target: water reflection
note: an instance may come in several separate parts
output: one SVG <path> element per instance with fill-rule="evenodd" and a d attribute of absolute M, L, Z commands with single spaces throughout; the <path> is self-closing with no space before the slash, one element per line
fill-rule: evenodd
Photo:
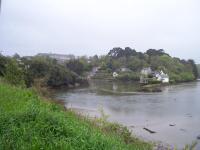
<path fill-rule="evenodd" d="M 199 100 L 200 92 L 200 82 L 195 82 L 183 84 L 168 86 L 163 88 L 163 92 L 159 93 L 148 94 L 126 95 L 105 94 L 99 91 L 105 90 L 109 90 L 117 92 L 132 92 L 138 89 L 138 85 L 134 83 L 108 82 L 100 81 L 92 81 L 89 87 L 67 91 L 61 91 L 56 94 L 56 98 L 63 100 L 68 107 L 78 108 L 88 113 L 92 116 L 99 115 L 98 108 L 101 106 L 103 106 L 105 113 L 109 115 L 109 120 L 112 121 L 118 122 L 130 127 L 134 126 L 132 129 L 134 133 L 148 140 L 162 141 L 170 144 L 175 145 L 179 148 L 186 144 L 191 144 L 196 138 L 200 133 L 200 127 L 199 129 L 200 121 L 200 98 Z M 157 132 L 157 133 L 152 135 L 147 132 L 143 130 L 143 127 L 147 127 Z M 175 124 L 175 126 L 169 126 L 169 124 Z"/>

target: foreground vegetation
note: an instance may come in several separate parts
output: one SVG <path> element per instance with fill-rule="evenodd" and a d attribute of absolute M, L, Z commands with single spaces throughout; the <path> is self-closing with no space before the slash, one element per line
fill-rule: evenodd
<path fill-rule="evenodd" d="M 81 117 L 77 115 L 71 111 L 63 111 L 62 107 L 55 104 L 50 103 L 43 100 L 32 90 L 24 89 L 17 87 L 12 86 L 1 82 L 0 87 L 0 149 L 69 149 L 103 149 L 114 150 L 119 149 L 148 150 L 152 149 L 152 145 L 141 141 L 137 139 L 132 137 L 129 131 L 125 128 L 115 124 L 106 123 L 102 120 L 98 121 L 90 121 L 86 118 Z"/>

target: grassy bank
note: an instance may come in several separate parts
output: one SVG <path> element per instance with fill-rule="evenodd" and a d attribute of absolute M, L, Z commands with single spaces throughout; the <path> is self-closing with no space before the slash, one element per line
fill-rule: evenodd
<path fill-rule="evenodd" d="M 100 123 L 95 121 L 91 121 L 86 118 L 81 117 L 70 111 L 64 111 L 62 107 L 58 105 L 42 100 L 36 93 L 30 90 L 16 87 L 7 84 L 1 83 L 0 84 L 0 149 L 68 149 L 105 149 L 112 150 L 120 149 L 147 150 L 152 149 L 152 145 L 141 141 L 131 136 L 127 129 L 115 124 L 105 123 L 104 122 Z"/>

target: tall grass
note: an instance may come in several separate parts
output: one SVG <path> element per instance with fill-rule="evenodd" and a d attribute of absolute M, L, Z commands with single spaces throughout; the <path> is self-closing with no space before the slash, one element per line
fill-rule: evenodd
<path fill-rule="evenodd" d="M 103 150 L 101 149 L 110 150 L 124 150 L 128 149 L 139 150 L 147 150 L 152 149 L 152 145 L 141 141 L 134 138 L 131 138 L 127 130 L 123 130 L 119 133 L 120 129 L 117 125 L 107 125 L 99 127 L 91 124 L 93 123 L 87 119 L 83 119 L 71 111 L 63 111 L 62 107 L 58 105 L 43 101 L 41 99 L 37 94 L 30 90 L 26 89 L 18 88 L 4 83 L 0 83 L 0 149 L 15 149 L 19 150 L 28 149 L 64 149 L 71 150 L 69 149 L 86 150 Z M 127 141 L 124 139 L 130 139 L 128 138 L 132 139 Z M 118 134 L 117 133 L 124 135 L 124 137 Z"/>

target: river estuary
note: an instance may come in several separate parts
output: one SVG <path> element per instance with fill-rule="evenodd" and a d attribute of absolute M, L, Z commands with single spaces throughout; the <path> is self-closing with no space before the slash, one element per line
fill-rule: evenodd
<path fill-rule="evenodd" d="M 154 93 L 134 93 L 137 88 L 137 84 L 131 83 L 112 82 L 104 81 L 91 81 L 88 87 L 69 90 L 64 90 L 57 92 L 54 96 L 57 100 L 62 101 L 67 108 L 72 108 L 85 114 L 93 117 L 96 116 L 100 116 L 100 107 L 109 116 L 108 121 L 117 122 L 130 128 L 137 136 L 149 141 L 154 141 L 175 146 L 179 149 L 183 148 L 187 144 L 191 144 L 196 141 L 198 143 L 195 149 L 200 149 L 200 142 L 197 138 L 200 134 L 200 82 L 196 82 L 184 83 L 176 85 L 166 86 L 162 88 L 162 92 Z M 157 133 L 152 134 L 143 129 L 144 127 L 156 132 Z"/>

